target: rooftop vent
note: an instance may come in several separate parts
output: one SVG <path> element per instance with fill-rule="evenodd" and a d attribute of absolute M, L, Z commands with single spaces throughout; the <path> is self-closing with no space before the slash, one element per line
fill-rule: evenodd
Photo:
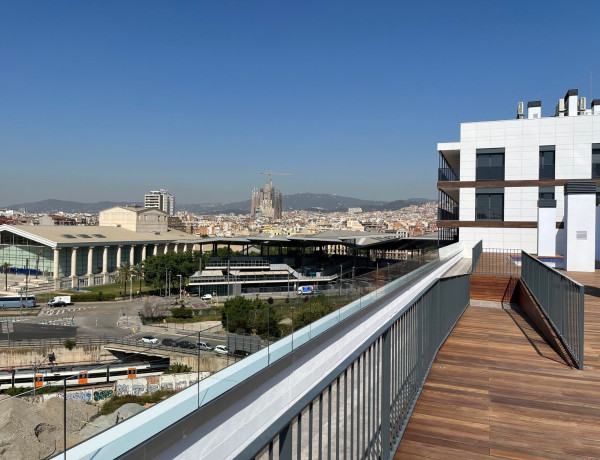
<path fill-rule="evenodd" d="M 527 105 L 527 117 L 528 119 L 532 119 L 541 118 L 541 101 L 529 101 Z"/>
<path fill-rule="evenodd" d="M 87 234 L 79 234 L 76 236 L 80 236 L 79 237 L 88 239 L 92 237 L 91 236 Z"/>
<path fill-rule="evenodd" d="M 576 116 L 578 111 L 578 89 L 571 89 L 566 92 L 565 98 L 565 102 L 566 116 Z"/>
<path fill-rule="evenodd" d="M 76 237 L 71 234 L 62 234 L 59 236 L 69 239 L 75 239 Z"/>
<path fill-rule="evenodd" d="M 106 238 L 106 236 L 101 234 L 93 234 L 92 236 L 99 238 Z"/>

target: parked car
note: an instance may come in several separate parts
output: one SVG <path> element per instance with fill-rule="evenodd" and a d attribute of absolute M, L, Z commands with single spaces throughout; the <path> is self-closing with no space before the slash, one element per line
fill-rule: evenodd
<path fill-rule="evenodd" d="M 166 338 L 162 340 L 162 345 L 167 346 L 177 346 L 177 342 L 174 339 L 170 338 Z"/>
<path fill-rule="evenodd" d="M 198 341 L 197 343 L 196 341 L 196 347 L 201 350 L 208 351 L 212 351 L 213 349 L 213 347 L 207 342 Z"/>
<path fill-rule="evenodd" d="M 185 340 L 175 343 L 181 348 L 195 349 L 196 347 L 197 346 L 193 343 L 189 341 Z"/>
<path fill-rule="evenodd" d="M 227 346 L 223 345 L 217 345 L 214 349 L 214 351 L 216 354 L 227 355 L 231 352 L 230 351 Z"/>
<path fill-rule="evenodd" d="M 62 301 L 53 301 L 55 302 L 50 302 L 48 303 L 48 307 L 53 307 L 51 308 L 58 307 L 64 307 L 67 305 L 66 302 Z"/>
<path fill-rule="evenodd" d="M 233 356 L 243 358 L 251 355 L 252 353 L 246 350 L 241 349 L 237 349 L 233 351 Z"/>
<path fill-rule="evenodd" d="M 201 298 L 201 300 L 206 302 L 207 301 L 212 301 L 212 295 L 210 294 L 204 294 Z"/>
<path fill-rule="evenodd" d="M 140 339 L 144 343 L 156 344 L 158 343 L 158 339 L 152 336 L 144 336 Z"/>

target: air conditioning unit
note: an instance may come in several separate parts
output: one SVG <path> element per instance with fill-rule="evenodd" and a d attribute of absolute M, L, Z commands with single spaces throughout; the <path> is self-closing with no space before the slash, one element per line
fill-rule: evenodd
<path fill-rule="evenodd" d="M 579 100 L 579 111 L 584 112 L 585 112 L 586 108 L 586 97 L 581 97 Z"/>
<path fill-rule="evenodd" d="M 524 116 L 524 102 L 518 102 L 517 118 L 521 120 Z"/>

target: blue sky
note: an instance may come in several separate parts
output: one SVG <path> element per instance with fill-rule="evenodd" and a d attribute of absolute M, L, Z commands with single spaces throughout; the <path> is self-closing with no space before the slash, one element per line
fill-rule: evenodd
<path fill-rule="evenodd" d="M 251 188 L 265 181 L 259 172 L 270 170 L 294 174 L 273 179 L 285 195 L 307 191 L 385 200 L 436 196 L 437 142 L 459 140 L 459 122 L 514 118 L 518 101 L 543 100 L 543 115 L 552 115 L 556 101 L 570 88 L 578 88 L 581 95 L 590 97 L 590 72 L 596 81 L 592 96 L 600 99 L 600 37 L 593 22 L 600 16 L 600 2 L 517 2 L 283 1 L 212 1 L 4 2 L 0 9 L 0 150 L 1 159 L 0 206 L 50 198 L 83 201 L 141 201 L 146 190 L 168 188 L 180 203 L 225 202 L 249 199 Z"/>

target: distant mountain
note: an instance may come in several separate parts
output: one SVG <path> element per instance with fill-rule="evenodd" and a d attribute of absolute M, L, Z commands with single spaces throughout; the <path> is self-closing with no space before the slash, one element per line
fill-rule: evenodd
<path fill-rule="evenodd" d="M 347 211 L 348 208 L 359 207 L 365 211 L 386 210 L 395 210 L 414 205 L 418 205 L 435 200 L 420 198 L 412 198 L 405 200 L 399 200 L 387 202 L 383 201 L 365 200 L 333 194 L 318 194 L 305 192 L 291 195 L 284 195 L 282 198 L 284 211 L 303 210 L 311 210 L 324 212 Z M 236 202 L 225 204 L 188 204 L 176 205 L 177 210 L 184 210 L 195 213 L 202 214 L 214 214 L 223 213 L 246 214 L 250 213 L 251 200 Z"/>
<path fill-rule="evenodd" d="M 51 199 L 46 200 L 30 203 L 16 204 L 2 207 L 15 210 L 25 209 L 30 213 L 49 213 L 56 212 L 75 213 L 79 212 L 84 213 L 97 213 L 102 210 L 117 206 L 123 206 L 133 204 L 142 204 L 144 203 L 118 202 L 103 201 L 95 203 L 85 203 L 70 201 L 66 201 Z"/>
<path fill-rule="evenodd" d="M 286 195 L 282 197 L 284 211 L 301 210 L 309 210 L 325 212 L 345 211 L 349 208 L 360 207 L 365 211 L 388 210 L 396 210 L 413 205 L 418 205 L 435 200 L 419 198 L 413 198 L 388 202 L 384 201 L 365 200 L 333 194 L 300 193 L 291 195 Z M 95 203 L 86 203 L 49 199 L 37 202 L 17 204 L 2 207 L 17 210 L 26 208 L 27 212 L 34 213 L 48 213 L 57 212 L 74 213 L 78 212 L 87 213 L 97 213 L 102 210 L 115 206 L 123 206 L 143 203 L 119 202 L 103 201 Z M 186 211 L 198 214 L 218 214 L 222 213 L 249 214 L 252 200 L 247 200 L 232 203 L 188 204 L 176 204 L 176 211 Z"/>

